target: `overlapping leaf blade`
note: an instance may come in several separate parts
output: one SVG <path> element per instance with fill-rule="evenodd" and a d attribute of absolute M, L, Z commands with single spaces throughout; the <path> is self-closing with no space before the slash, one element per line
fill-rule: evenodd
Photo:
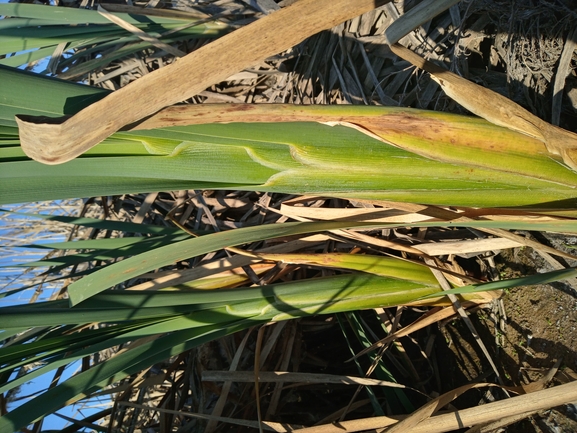
<path fill-rule="evenodd" d="M 109 48 L 108 44 L 132 44 L 123 48 L 122 57 L 151 47 L 150 43 L 141 41 L 138 37 L 110 22 L 95 10 L 55 7 L 42 5 L 11 3 L 2 3 L 0 7 L 0 14 L 10 18 L 0 19 L 0 36 L 2 40 L 0 54 L 17 53 L 10 57 L 0 60 L 0 64 L 11 66 L 19 66 L 50 55 L 60 43 L 67 44 L 67 49 L 80 50 L 85 56 L 84 47 L 93 51 Z M 227 25 L 216 22 L 203 22 L 191 27 L 186 27 L 190 20 L 147 15 L 144 9 L 141 15 L 118 13 L 114 15 L 146 32 L 156 34 L 172 31 L 178 31 L 167 42 L 197 38 L 216 37 L 229 30 Z M 105 62 L 99 61 L 100 67 L 119 57 L 118 56 L 107 57 Z"/>

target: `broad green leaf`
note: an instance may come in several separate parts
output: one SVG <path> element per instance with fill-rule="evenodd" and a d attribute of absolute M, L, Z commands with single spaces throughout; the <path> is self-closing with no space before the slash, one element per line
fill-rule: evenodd
<path fill-rule="evenodd" d="M 440 132 L 430 138 L 408 128 L 404 131 L 389 135 L 394 143 L 421 153 L 436 149 L 443 158 L 454 159 L 455 163 L 436 161 L 379 141 L 350 128 L 327 126 L 309 122 L 270 124 L 212 124 L 118 133 L 97 146 L 81 158 L 59 166 L 47 166 L 26 160 L 0 160 L 0 201 L 10 203 L 59 198 L 184 189 L 235 189 L 426 203 L 432 204 L 492 207 L 515 207 L 532 206 L 538 209 L 568 208 L 574 200 L 577 174 L 538 152 L 535 142 L 525 143 L 534 150 L 526 155 L 516 151 L 485 155 L 489 140 L 495 140 L 494 146 L 522 138 L 478 119 L 415 110 L 374 107 L 337 107 L 307 107 L 312 115 L 328 114 L 354 118 L 360 116 L 374 122 L 379 113 L 447 125 L 452 134 Z M 90 102 L 87 98 L 102 97 L 102 93 L 58 81 L 38 79 L 39 86 L 59 96 L 49 104 L 38 104 L 38 92 L 23 98 L 15 89 L 36 88 L 36 77 L 0 69 L 0 77 L 14 84 L 0 102 L 0 118 L 8 125 L 13 125 L 13 115 L 22 113 L 41 114 L 33 111 L 37 105 L 47 106 L 44 114 L 53 115 L 73 112 Z M 458 146 L 459 131 L 469 137 L 483 137 L 476 145 Z M 69 87 L 78 102 L 73 111 L 66 95 Z M 468 160 L 477 165 L 457 164 Z"/>
<path fill-rule="evenodd" d="M 11 126 L 17 138 L 16 122 L 13 117 L 17 114 L 22 114 L 38 116 L 49 116 L 53 117 L 73 114 L 110 93 L 106 90 L 78 84 L 65 82 L 54 78 L 42 77 L 35 74 L 18 70 L 0 65 L 0 80 L 3 84 L 0 96 L 0 125 Z"/>
<path fill-rule="evenodd" d="M 417 263 L 393 257 L 386 257 L 364 254 L 325 253 L 326 254 L 259 254 L 258 256 L 264 259 L 285 263 L 316 266 L 324 268 L 333 268 L 364 272 L 377 275 L 408 280 L 436 287 L 440 287 L 438 281 L 427 266 Z"/>

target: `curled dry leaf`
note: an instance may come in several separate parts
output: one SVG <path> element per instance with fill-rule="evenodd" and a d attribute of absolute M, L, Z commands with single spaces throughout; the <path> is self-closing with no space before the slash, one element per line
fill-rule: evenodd
<path fill-rule="evenodd" d="M 391 0 L 301 0 L 202 47 L 172 64 L 151 73 L 89 106 L 68 119 L 51 119 L 22 116 L 17 118 L 22 148 L 33 159 L 48 164 L 59 164 L 77 157 L 126 125 L 151 115 L 165 107 L 185 100 L 236 73 L 297 44 L 305 38 L 369 11 Z M 226 62 L 222 58 L 222 53 L 226 53 Z"/>

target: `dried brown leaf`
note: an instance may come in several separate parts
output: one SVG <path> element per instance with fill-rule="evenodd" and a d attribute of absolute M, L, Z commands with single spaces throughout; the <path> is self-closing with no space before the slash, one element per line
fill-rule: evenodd
<path fill-rule="evenodd" d="M 126 125 L 150 115 L 165 107 L 185 100 L 193 96 L 233 74 L 263 61 L 268 57 L 290 48 L 309 36 L 373 9 L 389 0 L 302 0 L 279 11 L 266 16 L 201 48 L 171 64 L 155 71 L 135 81 L 84 109 L 69 119 L 43 119 L 21 116 L 17 120 L 20 130 L 21 147 L 30 157 L 46 164 L 56 164 L 68 161 L 83 153 Z"/>

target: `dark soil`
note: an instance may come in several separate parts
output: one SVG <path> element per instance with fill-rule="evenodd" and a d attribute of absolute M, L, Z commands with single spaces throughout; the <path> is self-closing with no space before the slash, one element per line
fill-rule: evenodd
<path fill-rule="evenodd" d="M 538 380 L 558 364 L 560 370 L 552 381 L 557 384 L 572 380 L 577 369 L 577 295 L 575 289 L 565 282 L 516 288 L 505 292 L 502 299 L 507 317 L 493 317 L 489 311 L 477 312 L 474 322 L 500 371 L 506 385 L 522 385 Z M 489 364 L 464 324 L 459 320 L 440 328 L 446 340 L 438 346 L 439 355 L 446 363 L 447 368 L 441 373 L 443 382 L 449 390 L 467 382 L 478 381 L 484 376 L 495 378 Z M 508 427 L 506 432 L 546 432 L 567 433 L 577 431 L 577 413 L 575 403 L 544 411 Z M 542 257 L 528 249 L 502 251 L 499 266 L 504 277 L 512 277 L 553 270 Z M 469 391 L 468 395 L 459 398 L 455 405 L 459 407 L 469 407 L 492 400 L 493 396 L 482 392 Z M 563 247 L 565 243 L 573 243 L 575 239 L 561 236 L 547 236 L 551 243 L 568 251 L 572 250 Z"/>

